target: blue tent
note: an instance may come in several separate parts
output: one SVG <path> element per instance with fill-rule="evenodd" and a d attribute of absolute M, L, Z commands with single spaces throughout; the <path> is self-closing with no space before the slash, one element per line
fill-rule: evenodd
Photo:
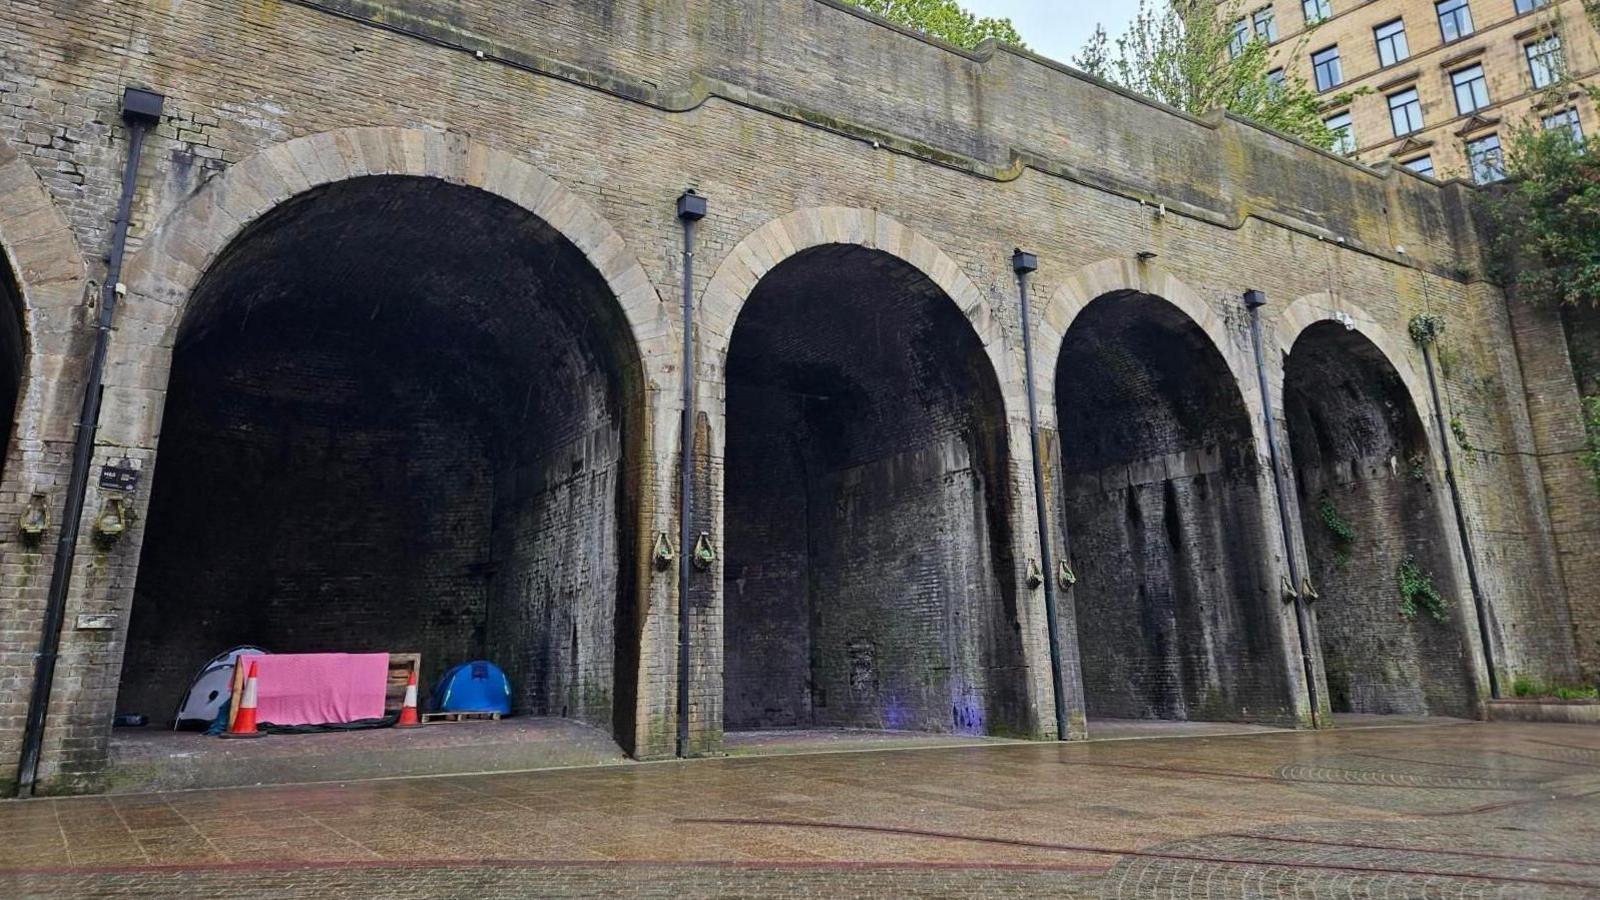
<path fill-rule="evenodd" d="M 469 712 L 511 714 L 511 688 L 508 678 L 500 668 L 491 662 L 480 660 L 458 665 L 449 670 L 436 684 L 432 697 L 432 710 L 436 712 Z"/>

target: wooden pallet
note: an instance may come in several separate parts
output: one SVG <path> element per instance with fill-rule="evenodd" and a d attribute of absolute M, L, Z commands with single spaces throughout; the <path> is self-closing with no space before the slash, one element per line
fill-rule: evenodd
<path fill-rule="evenodd" d="M 432 712 L 421 714 L 420 718 L 423 723 L 456 723 L 470 721 L 497 721 L 501 719 L 501 714 L 497 712 Z"/>
<path fill-rule="evenodd" d="M 386 714 L 398 712 L 403 705 L 407 685 L 411 674 L 416 673 L 419 677 L 419 701 L 426 700 L 422 695 L 423 688 L 420 683 L 420 653 L 391 652 L 386 687 L 385 710 Z"/>

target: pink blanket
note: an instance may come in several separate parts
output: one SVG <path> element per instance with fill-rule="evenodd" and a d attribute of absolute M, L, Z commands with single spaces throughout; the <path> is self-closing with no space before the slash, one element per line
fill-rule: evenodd
<path fill-rule="evenodd" d="M 315 725 L 343 723 L 384 716 L 389 657 L 387 653 L 358 654 L 322 653 L 318 654 L 277 654 L 248 657 L 258 666 L 258 721 L 280 725 Z"/>

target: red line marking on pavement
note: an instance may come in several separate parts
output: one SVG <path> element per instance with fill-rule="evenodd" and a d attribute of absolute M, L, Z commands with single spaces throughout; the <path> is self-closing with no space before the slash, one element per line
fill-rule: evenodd
<path fill-rule="evenodd" d="M 1159 774 L 1196 775 L 1247 780 L 1280 784 L 1308 784 L 1368 788 L 1393 788 L 1417 791 L 1424 790 L 1475 791 L 1480 792 L 1517 792 L 1533 789 L 1528 787 L 1504 787 L 1437 785 L 1413 785 L 1376 782 L 1340 781 L 1282 777 L 1185 768 L 1105 763 L 1071 763 L 1078 766 L 1119 768 Z M 1442 776 L 1423 776 L 1428 777 L 1446 777 Z"/>
<path fill-rule="evenodd" d="M 1288 782 L 1281 778 L 1264 775 L 1160 766 L 1144 766 L 1129 764 L 1099 763 L 1093 762 L 1073 762 L 1069 765 L 1077 766 L 1128 769 L 1159 774 L 1186 775 L 1197 775 L 1283 784 Z"/>
<path fill-rule="evenodd" d="M 1306 844 L 1344 848 L 1399 851 L 1427 854 L 1460 856 L 1472 858 L 1502 860 L 1588 867 L 1600 867 L 1600 861 L 1584 861 L 1558 858 L 1491 853 L 1478 851 L 1432 849 L 1399 845 L 1338 841 L 1256 834 L 1242 832 L 1225 835 L 1231 837 L 1244 838 L 1274 842 Z"/>
<path fill-rule="evenodd" d="M 1440 762 L 1403 757 L 1364 753 L 1353 754 L 1365 758 L 1404 762 L 1424 766 L 1439 766 L 1455 768 L 1462 768 L 1493 772 L 1510 773 L 1532 776 L 1550 777 L 1551 773 L 1547 771 L 1537 771 L 1522 769 L 1507 769 L 1503 767 L 1498 767 L 1459 763 Z"/>
<path fill-rule="evenodd" d="M 1352 872 L 1362 874 L 1418 876 L 1583 888 L 1600 890 L 1600 883 L 1526 876 L 1507 876 L 1479 873 L 1469 873 L 1314 862 L 1286 862 L 1131 849 L 1119 849 L 980 836 L 893 826 L 862 825 L 786 820 L 722 818 L 683 818 L 675 821 L 687 824 L 782 827 L 856 831 L 906 836 L 939 838 L 1068 852 L 1262 867 Z"/>
<path fill-rule="evenodd" d="M 194 872 L 273 872 L 339 869 L 397 870 L 525 868 L 623 869 L 636 868 L 722 868 L 752 870 L 803 870 L 838 871 L 888 870 L 1029 871 L 1097 874 L 1105 872 L 1109 866 L 1059 863 L 855 861 L 635 860 L 588 860 L 500 858 L 466 859 L 443 858 L 416 860 L 315 860 L 117 865 L 73 867 L 0 868 L 0 876 L 43 876 L 181 873 Z"/>
<path fill-rule="evenodd" d="M 1577 750 L 1589 753 L 1600 754 L 1600 747 L 1593 747 L 1529 738 L 1528 742 L 1551 746 Z"/>
<path fill-rule="evenodd" d="M 1552 759 L 1500 750 L 1490 751 L 1501 755 L 1561 765 L 1580 766 L 1590 768 L 1600 768 L 1600 764 L 1571 760 Z"/>
<path fill-rule="evenodd" d="M 1496 811 L 1544 802 L 1574 799 L 1581 799 L 1600 794 L 1600 790 L 1573 794 L 1550 794 L 1537 797 L 1513 800 L 1456 810 L 1421 812 L 1415 814 L 1424 817 L 1437 817 L 1466 815 Z"/>

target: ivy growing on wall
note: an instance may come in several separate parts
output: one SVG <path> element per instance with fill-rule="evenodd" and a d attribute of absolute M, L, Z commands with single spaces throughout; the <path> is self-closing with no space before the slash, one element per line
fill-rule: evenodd
<path fill-rule="evenodd" d="M 1466 455 L 1465 459 L 1470 464 L 1474 459 L 1473 455 L 1477 448 L 1471 442 L 1464 422 L 1459 415 L 1452 415 L 1449 425 L 1452 434 L 1458 446 L 1463 450 Z"/>
<path fill-rule="evenodd" d="M 1414 556 L 1407 553 L 1397 568 L 1397 580 L 1401 596 L 1400 611 L 1403 617 L 1409 620 L 1414 620 L 1420 610 L 1426 610 L 1435 621 L 1445 621 L 1446 602 L 1439 592 L 1430 573 L 1418 565 Z"/>
<path fill-rule="evenodd" d="M 1426 346 L 1436 343 L 1438 339 L 1443 333 L 1445 326 L 1445 321 L 1443 315 L 1424 313 L 1413 317 L 1408 324 L 1409 337 L 1419 346 Z"/>
<path fill-rule="evenodd" d="M 1583 458 L 1591 473 L 1597 487 L 1600 487 L 1600 395 L 1589 395 L 1581 400 L 1587 439 L 1586 448 Z"/>
<path fill-rule="evenodd" d="M 1356 536 L 1353 526 L 1341 516 L 1337 508 L 1330 497 L 1325 495 L 1321 498 L 1318 508 L 1318 514 L 1323 524 L 1332 537 L 1334 546 L 1334 558 L 1336 563 L 1342 566 L 1349 561 L 1351 548 Z"/>

